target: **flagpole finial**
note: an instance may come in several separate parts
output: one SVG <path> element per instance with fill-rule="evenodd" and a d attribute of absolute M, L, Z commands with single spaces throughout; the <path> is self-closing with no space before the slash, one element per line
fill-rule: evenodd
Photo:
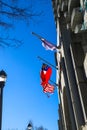
<path fill-rule="evenodd" d="M 34 34 L 34 32 L 31 32 L 31 34 Z"/>

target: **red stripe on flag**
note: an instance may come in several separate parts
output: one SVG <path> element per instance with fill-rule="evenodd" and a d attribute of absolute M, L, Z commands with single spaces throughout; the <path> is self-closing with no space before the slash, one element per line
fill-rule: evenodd
<path fill-rule="evenodd" d="M 46 94 L 46 92 L 53 93 L 54 91 L 54 86 L 49 84 L 50 83 L 46 84 L 46 85 L 47 86 L 43 87 L 43 90 Z"/>

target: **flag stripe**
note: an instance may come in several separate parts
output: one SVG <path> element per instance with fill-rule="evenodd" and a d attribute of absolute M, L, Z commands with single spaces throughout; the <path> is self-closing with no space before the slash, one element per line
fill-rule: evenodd
<path fill-rule="evenodd" d="M 46 94 L 46 92 L 53 93 L 54 91 L 54 86 L 49 84 L 50 83 L 46 84 L 45 88 L 43 88 L 43 90 Z"/>
<path fill-rule="evenodd" d="M 51 43 L 46 40 L 42 38 L 41 37 L 42 45 L 46 50 L 51 50 L 52 51 L 57 49 L 57 47 Z"/>

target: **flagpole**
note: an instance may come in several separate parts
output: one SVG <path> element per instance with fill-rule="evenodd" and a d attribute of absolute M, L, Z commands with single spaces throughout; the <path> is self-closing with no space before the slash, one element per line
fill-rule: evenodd
<path fill-rule="evenodd" d="M 37 37 L 37 38 L 41 40 L 43 39 L 46 40 L 43 38 L 39 35 L 34 32 L 32 32 L 33 35 Z M 57 46 L 52 43 L 51 44 L 57 48 L 55 49 L 60 49 L 60 46 Z"/>
<path fill-rule="evenodd" d="M 32 33 L 32 34 L 39 38 L 41 41 L 42 37 L 41 36 L 33 32 Z"/>
<path fill-rule="evenodd" d="M 47 61 L 39 56 L 37 58 L 41 60 L 50 65 L 56 69 L 58 70 L 58 68 Z"/>
<path fill-rule="evenodd" d="M 58 86 L 58 84 L 51 80 L 49 81 L 51 82 L 57 86 Z"/>

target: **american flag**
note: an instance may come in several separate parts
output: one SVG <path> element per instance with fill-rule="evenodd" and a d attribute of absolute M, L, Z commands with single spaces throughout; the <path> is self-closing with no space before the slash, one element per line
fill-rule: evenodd
<path fill-rule="evenodd" d="M 45 87 L 43 87 L 44 94 L 45 93 L 53 93 L 54 91 L 54 86 L 48 83 L 47 83 Z"/>
<path fill-rule="evenodd" d="M 58 47 L 50 42 L 49 42 L 45 39 L 37 34 L 33 32 L 32 33 L 32 34 L 39 38 L 42 42 L 42 46 L 47 50 L 51 50 L 52 51 L 58 49 Z"/>
<path fill-rule="evenodd" d="M 46 50 L 51 50 L 52 51 L 57 49 L 57 47 L 51 43 L 46 40 L 42 38 L 41 37 L 42 45 Z"/>

